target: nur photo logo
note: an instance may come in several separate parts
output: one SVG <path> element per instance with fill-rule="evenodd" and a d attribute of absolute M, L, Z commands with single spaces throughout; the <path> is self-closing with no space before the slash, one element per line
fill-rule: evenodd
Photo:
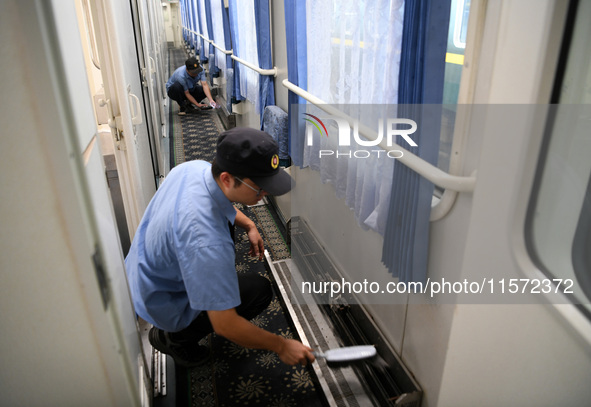
<path fill-rule="evenodd" d="M 322 149 L 318 151 L 319 158 L 325 156 L 356 158 L 368 158 L 372 156 L 386 156 L 390 158 L 400 158 L 404 155 L 402 150 L 389 149 L 385 150 L 380 145 L 385 141 L 385 147 L 391 147 L 396 145 L 395 136 L 400 136 L 410 147 L 418 147 L 417 143 L 410 137 L 417 129 L 417 125 L 414 120 L 402 118 L 389 118 L 385 120 L 381 118 L 377 120 L 377 134 L 372 128 L 371 132 L 375 135 L 374 140 L 360 135 L 360 125 L 358 120 L 352 120 L 352 126 L 349 120 L 338 116 L 326 116 L 320 117 L 307 113 L 303 113 L 303 119 L 306 123 L 305 130 L 306 146 L 310 147 L 314 145 L 314 129 L 323 137 L 329 138 L 329 133 L 325 122 L 336 124 L 338 136 L 338 147 L 347 147 L 349 148 Z M 367 147 L 374 147 L 372 150 Z"/>

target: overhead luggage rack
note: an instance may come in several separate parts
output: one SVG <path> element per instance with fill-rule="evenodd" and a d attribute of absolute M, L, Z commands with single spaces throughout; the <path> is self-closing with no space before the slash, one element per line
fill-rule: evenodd
<path fill-rule="evenodd" d="M 313 363 L 313 372 L 329 406 L 389 406 L 420 407 L 422 392 L 421 388 L 403 364 L 363 306 L 355 303 L 345 296 L 332 301 L 315 297 L 317 294 L 303 293 L 298 289 L 304 281 L 322 281 L 341 280 L 341 276 L 316 240 L 303 219 L 299 218 L 291 218 L 291 244 L 292 258 L 274 261 L 265 253 L 267 266 L 281 296 L 281 300 L 301 341 L 316 350 L 325 350 L 344 346 L 363 345 L 375 345 L 379 357 L 371 361 L 360 362 L 343 367 L 330 367 L 322 358 Z"/>

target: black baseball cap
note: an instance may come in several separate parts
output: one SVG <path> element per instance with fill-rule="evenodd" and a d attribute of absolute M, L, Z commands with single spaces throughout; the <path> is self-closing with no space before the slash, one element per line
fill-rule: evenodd
<path fill-rule="evenodd" d="M 257 185 L 269 194 L 279 196 L 290 191 L 294 182 L 290 175 L 279 166 L 278 145 L 272 137 L 266 132 L 250 128 L 233 128 L 224 132 L 219 136 L 217 144 L 216 162 L 221 169 L 234 175 L 239 175 L 249 178 Z"/>
<path fill-rule="evenodd" d="M 191 57 L 186 60 L 185 65 L 188 71 L 193 72 L 202 70 L 202 68 L 199 63 L 199 62 L 196 57 Z"/>

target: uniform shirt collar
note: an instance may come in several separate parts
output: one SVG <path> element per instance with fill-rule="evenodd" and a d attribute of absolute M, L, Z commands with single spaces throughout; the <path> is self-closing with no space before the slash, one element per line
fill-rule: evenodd
<path fill-rule="evenodd" d="M 204 172 L 203 176 L 205 184 L 210 194 L 214 200 L 218 205 L 223 215 L 227 218 L 230 223 L 234 224 L 236 214 L 236 209 L 232 203 L 224 194 L 217 183 L 211 172 L 211 168 L 209 166 Z"/>

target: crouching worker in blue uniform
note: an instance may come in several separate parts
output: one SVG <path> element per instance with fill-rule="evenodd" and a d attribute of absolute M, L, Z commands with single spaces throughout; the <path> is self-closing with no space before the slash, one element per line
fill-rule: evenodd
<path fill-rule="evenodd" d="M 167 95 L 179 104 L 180 108 L 179 115 L 184 115 L 189 111 L 193 109 L 210 109 L 217 106 L 211 94 L 203 69 L 195 57 L 189 57 L 186 61 L 184 66 L 177 68 L 168 80 L 166 84 Z M 206 96 L 210 105 L 200 103 Z"/>
<path fill-rule="evenodd" d="M 250 255 L 263 259 L 263 241 L 253 221 L 233 206 L 233 202 L 254 205 L 267 194 L 282 195 L 291 190 L 292 178 L 278 166 L 278 146 L 271 136 L 259 130 L 244 128 L 234 128 L 221 134 L 218 140 L 216 157 L 212 165 L 203 161 L 190 161 L 176 166 L 169 174 L 149 204 L 141 221 L 125 261 L 132 298 L 137 315 L 155 326 L 148 332 L 151 345 L 163 353 L 171 355 L 178 364 L 189 367 L 200 365 L 207 360 L 208 349 L 197 343 L 212 331 L 244 347 L 274 351 L 284 363 L 292 365 L 306 363 L 314 360 L 311 349 L 297 340 L 287 339 L 257 327 L 248 321 L 264 310 L 272 300 L 272 290 L 268 280 L 258 275 L 237 274 L 235 267 L 235 249 L 229 226 L 236 225 L 245 229 L 251 244 Z"/>

